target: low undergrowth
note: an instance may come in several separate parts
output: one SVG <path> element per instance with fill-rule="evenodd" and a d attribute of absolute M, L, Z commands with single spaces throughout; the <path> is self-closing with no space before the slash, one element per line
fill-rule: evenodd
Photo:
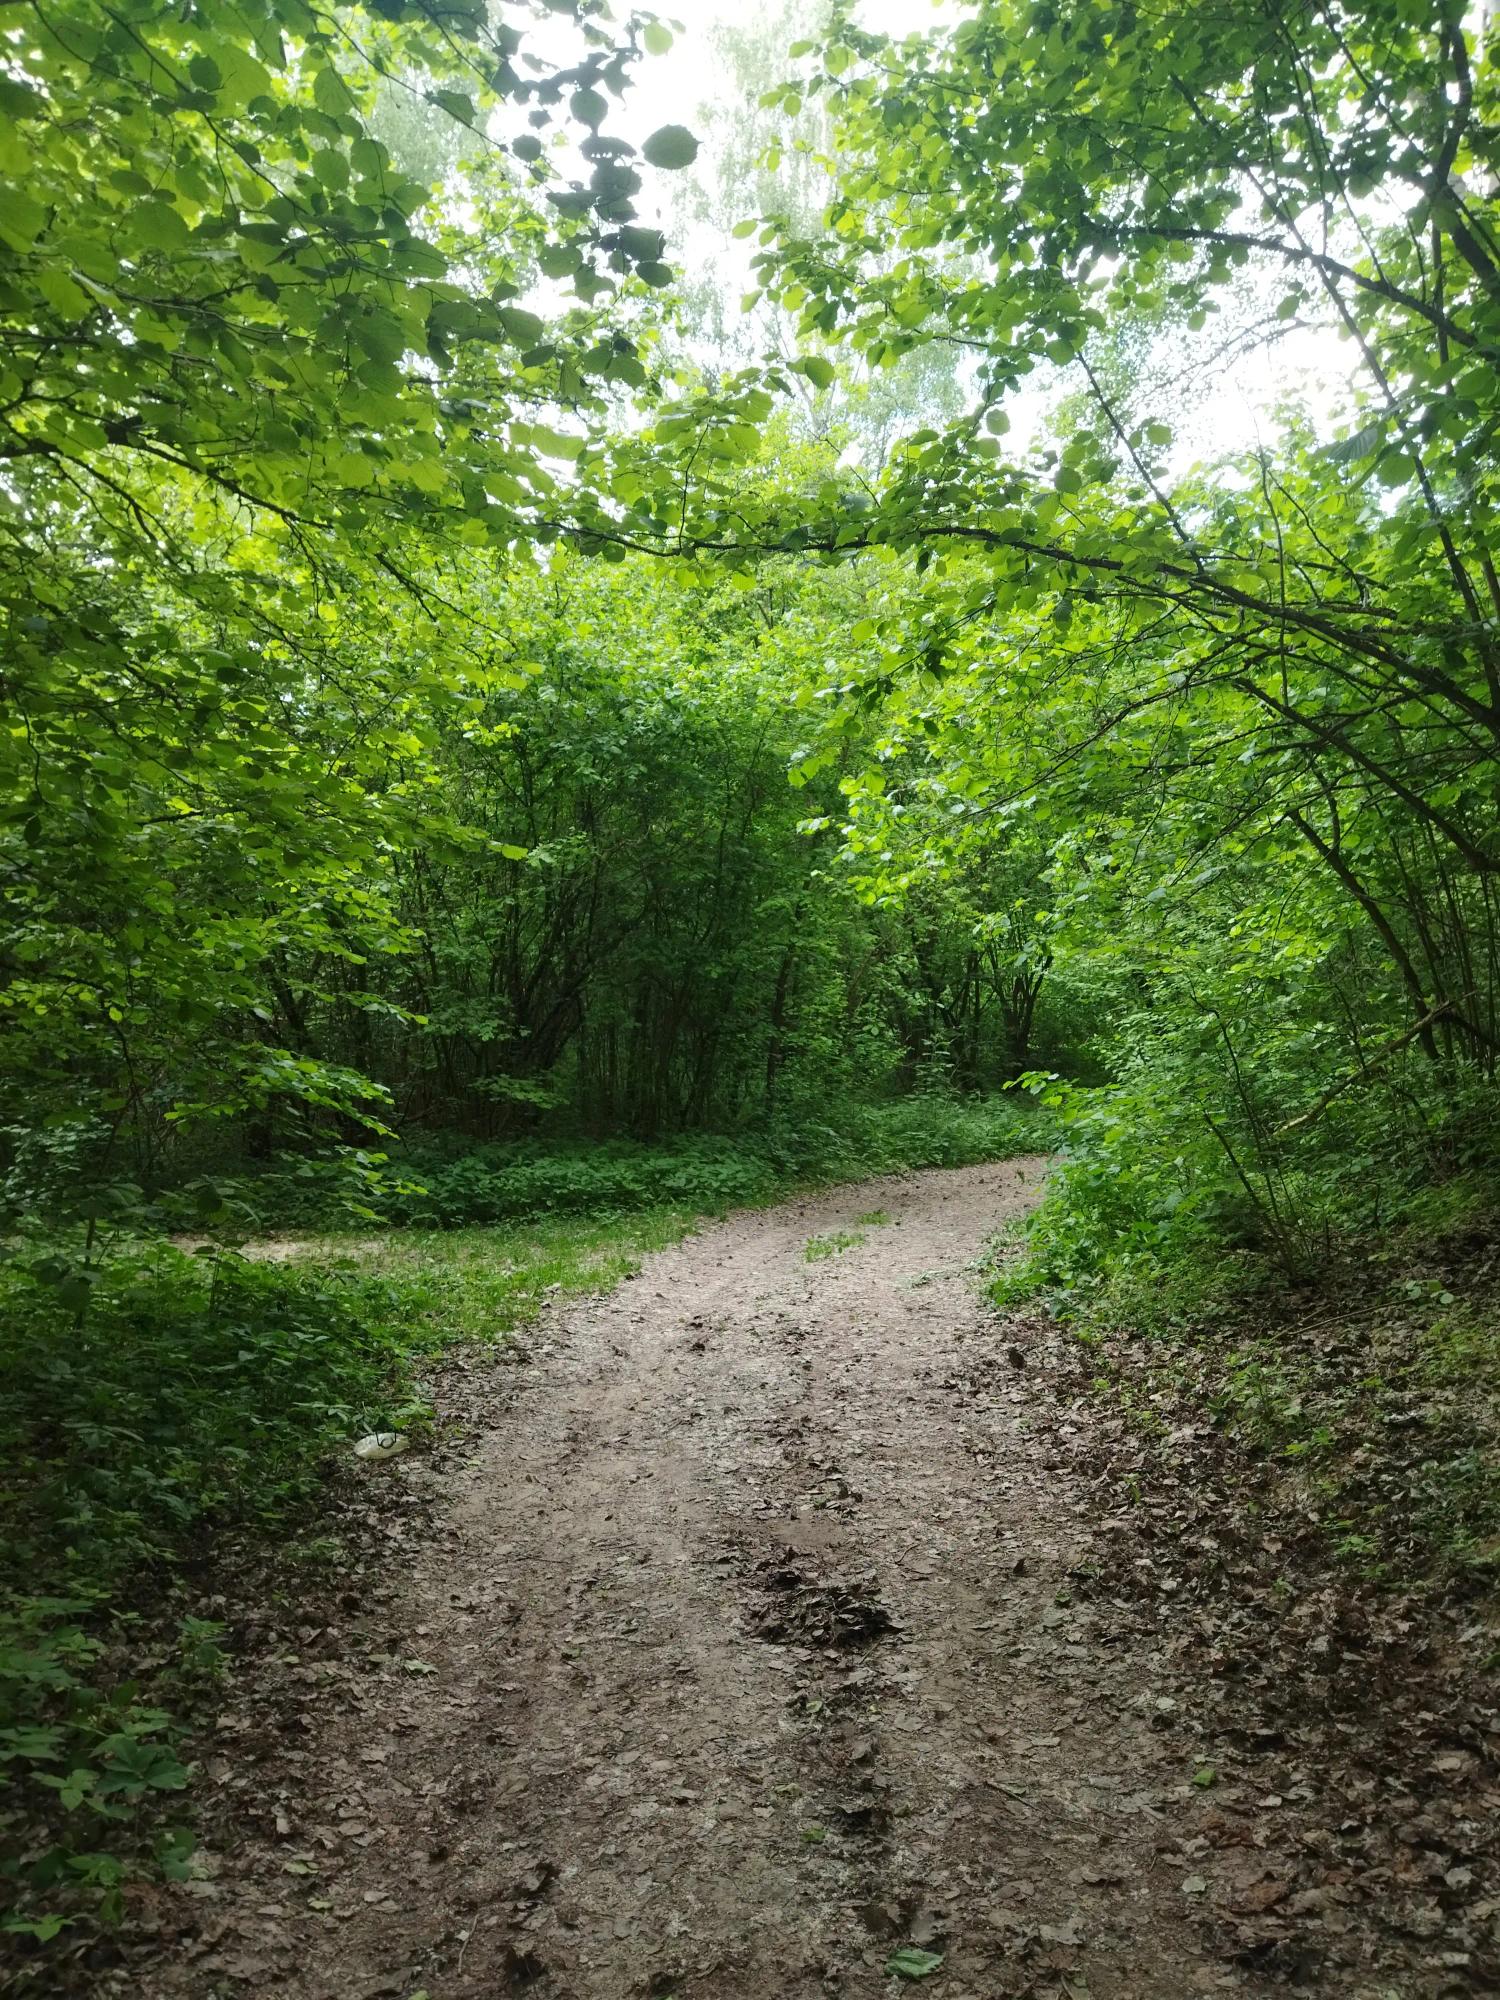
<path fill-rule="evenodd" d="M 1054 1129 L 1049 1110 L 1013 1095 L 973 1100 L 927 1094 L 875 1105 L 853 1105 L 776 1127 L 725 1134 L 691 1135 L 657 1143 L 628 1140 L 512 1141 L 488 1144 L 426 1142 L 395 1154 L 367 1199 L 371 1209 L 394 1222 L 445 1229 L 550 1216 L 621 1215 L 666 1207 L 713 1213 L 772 1200 L 798 1187 L 854 1180 L 924 1167 L 957 1167 L 1047 1147 Z M 336 1214 L 325 1179 L 296 1174 L 252 1184 L 240 1193 L 264 1223 L 313 1225 Z"/>
<path fill-rule="evenodd" d="M 1171 1718 L 1209 1778 L 1229 1772 L 1253 1800 L 1248 1832 L 1267 1857 L 1270 1883 L 1215 1903 L 1211 1915 L 1224 1956 L 1318 1990 L 1363 1992 L 1368 1937 L 1421 1966 L 1400 1992 L 1495 1991 L 1493 1717 L 1500 1676 L 1500 1241 L 1486 1177 L 1464 1171 L 1413 1190 L 1386 1167 L 1384 1183 L 1324 1204 L 1342 1220 L 1321 1267 L 1289 1270 L 1269 1236 L 1229 1243 L 1167 1206 L 1175 1165 L 1151 1156 L 1137 1175 L 1128 1147 L 1084 1148 L 1052 1180 L 1027 1242 L 1004 1265 L 994 1293 L 1006 1306 L 1037 1300 L 1052 1312 L 1035 1343 L 1058 1399 L 1046 1423 L 1061 1465 L 1071 1465 L 1100 1525 L 1086 1585 L 1123 1629 L 1141 1632 L 1176 1668 Z M 1237 1852 L 1248 1821 L 1229 1810 L 1182 1859 L 1211 1880 L 1215 1847 Z M 1356 1230 L 1362 1203 L 1403 1210 L 1400 1227 Z"/>
<path fill-rule="evenodd" d="M 1485 1597 L 1500 1587 L 1500 1252 L 1492 1226 L 1436 1238 L 1405 1232 L 1378 1246 L 1349 1249 L 1315 1278 L 1295 1283 L 1250 1251 L 1127 1265 L 1049 1301 L 1089 1357 L 1096 1389 L 1118 1402 L 1143 1437 L 1206 1418 L 1240 1454 L 1274 1469 L 1304 1524 L 1365 1581 L 1388 1587 Z M 1023 1258 L 1007 1267 L 994 1290 L 1009 1305 L 1040 1294 Z"/>
<path fill-rule="evenodd" d="M 1204 1077 L 1188 1069 L 1155 1079 L 1127 1069 L 1124 1083 L 1086 1090 L 1047 1076 L 1027 1080 L 1062 1123 L 1064 1156 L 994 1289 L 1002 1304 L 1042 1303 L 1092 1351 L 1104 1389 L 1125 1399 L 1143 1426 L 1153 1410 L 1203 1413 L 1238 1450 L 1276 1465 L 1295 1486 L 1301 1515 L 1370 1580 L 1484 1592 L 1500 1581 L 1500 1161 L 1495 1142 L 1496 1084 L 1476 1074 L 1446 1093 L 1417 1065 L 1289 1119 L 1306 1081 L 1285 1075 L 1263 1105 L 1245 1098 L 1241 1074 L 1229 1068 L 1218 1078 L 1223 1100 L 1207 1113 Z"/>
<path fill-rule="evenodd" d="M 180 1753 L 183 1720 L 222 1666 L 221 1629 L 181 1583 L 182 1567 L 214 1537 L 236 1531 L 272 1543 L 308 1518 L 331 1454 L 372 1430 L 419 1432 L 431 1416 L 418 1376 L 423 1359 L 454 1339 L 490 1340 L 527 1322 L 546 1296 L 610 1286 L 687 1225 L 686 1214 L 659 1212 L 634 1218 L 547 1220 L 512 1228 L 276 1242 L 251 1258 L 215 1248 L 191 1255 L 163 1243 L 121 1243 L 94 1266 L 86 1313 L 16 1260 L 0 1270 L 0 1525 L 0 1761 L 6 1766 L 6 1806 L 0 1814 L 0 1895 L 9 1932 L 43 1942 L 83 1911 L 111 1920 L 131 1874 L 152 1866 L 180 1872 L 193 1843 L 181 1801 L 193 1774 Z"/>

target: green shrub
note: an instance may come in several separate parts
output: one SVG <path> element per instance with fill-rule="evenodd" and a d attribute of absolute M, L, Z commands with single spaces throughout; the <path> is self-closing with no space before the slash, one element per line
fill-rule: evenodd
<path fill-rule="evenodd" d="M 1261 1282 L 1307 1282 L 1337 1259 L 1407 1228 L 1440 1233 L 1493 1210 L 1500 1187 L 1496 1085 L 1477 1076 L 1462 1081 L 1417 1062 L 1339 1095 L 1308 1117 L 1290 1115 L 1301 1103 L 1319 1106 L 1318 1081 L 1289 1066 L 1261 1082 L 1256 1103 L 1239 1073 L 1166 1058 L 1164 1035 L 1151 1058 L 1111 1086 L 1084 1089 L 1047 1076 L 1027 1080 L 1057 1121 L 1062 1158 L 1026 1228 L 1023 1251 L 998 1276 L 999 1296 L 1009 1301 L 1040 1296 L 1060 1315 L 1107 1316 L 1113 1323 L 1201 1315 L 1231 1286 L 1242 1293 Z"/>
<path fill-rule="evenodd" d="M 739 1151 L 731 1141 L 693 1139 L 671 1147 L 636 1146 L 619 1140 L 543 1151 L 523 1144 L 483 1146 L 452 1160 L 412 1158 L 407 1172 L 421 1187 L 393 1197 L 386 1208 L 393 1220 L 439 1226 L 519 1220 L 541 1215 L 621 1213 L 670 1206 L 717 1209 L 756 1201 L 772 1190 L 775 1178 L 765 1159 Z"/>
<path fill-rule="evenodd" d="M 558 1145 L 527 1141 L 470 1148 L 454 1156 L 414 1151 L 401 1159 L 396 1181 L 413 1184 L 388 1196 L 382 1205 L 392 1220 L 430 1226 L 517 1221 L 539 1216 L 624 1214 L 669 1206 L 711 1213 L 764 1201 L 789 1187 L 932 1166 L 954 1167 L 1046 1146 L 1052 1130 L 1049 1120 L 1027 1101 L 1010 1098 L 968 1101 L 932 1094 L 877 1106 L 851 1107 L 835 1122 L 812 1120 L 728 1136 L 693 1136 L 661 1144 L 613 1140 Z"/>

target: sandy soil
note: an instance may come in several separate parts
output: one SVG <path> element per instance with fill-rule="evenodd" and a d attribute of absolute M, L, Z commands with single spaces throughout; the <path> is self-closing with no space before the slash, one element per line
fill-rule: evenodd
<path fill-rule="evenodd" d="M 1151 1633 L 1115 1624 L 1097 1573 L 1074 1574 L 1095 1521 L 1028 1411 L 1027 1328 L 983 1304 L 972 1268 L 988 1237 L 1034 1197 L 1038 1161 L 887 1180 L 727 1221 L 658 1256 L 612 1297 L 560 1309 L 530 1342 L 531 1366 L 488 1366 L 476 1377 L 483 1428 L 440 1504 L 422 1507 L 419 1457 L 370 1468 L 369 1479 L 412 1483 L 413 1531 L 387 1604 L 334 1610 L 285 1669 L 308 1696 L 285 1740 L 257 1754 L 226 1714 L 217 1777 L 234 1772 L 243 1825 L 174 1901 L 155 1962 L 128 1987 L 149 2000 L 488 2000 L 520 1990 L 545 2000 L 808 2000 L 930 1991 L 936 2000 L 1185 2000 L 1285 1990 L 1222 1961 L 1195 1919 L 1204 1884 L 1184 1859 L 1201 1806 Z M 863 1242 L 809 1262 L 809 1238 L 861 1230 Z"/>

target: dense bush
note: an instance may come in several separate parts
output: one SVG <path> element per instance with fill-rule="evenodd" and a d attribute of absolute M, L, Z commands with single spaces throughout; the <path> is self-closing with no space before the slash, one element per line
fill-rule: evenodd
<path fill-rule="evenodd" d="M 435 1226 L 519 1220 L 541 1215 L 626 1213 L 664 1206 L 711 1212 L 764 1200 L 792 1185 L 933 1166 L 957 1166 L 1045 1145 L 1047 1124 L 1025 1100 L 1006 1098 L 969 1102 L 926 1094 L 882 1106 L 849 1107 L 835 1123 L 813 1120 L 760 1133 L 688 1137 L 662 1146 L 615 1141 L 544 1148 L 518 1143 L 473 1147 L 450 1157 L 418 1153 L 401 1162 L 400 1180 L 413 1184 L 386 1201 L 393 1220 Z"/>
<path fill-rule="evenodd" d="M 677 1204 L 710 1208 L 749 1203 L 767 1194 L 776 1183 L 765 1160 L 724 1139 L 693 1138 L 670 1145 L 649 1146 L 617 1141 L 542 1150 L 522 1144 L 483 1145 L 449 1159 L 414 1156 L 405 1169 L 414 1186 L 390 1198 L 389 1213 L 398 1221 L 440 1226 L 501 1221 L 547 1214 L 600 1214 Z"/>
<path fill-rule="evenodd" d="M 1444 1074 L 1418 1057 L 1324 1103 L 1317 1090 L 1322 1079 L 1307 1041 L 1255 1049 L 1255 1067 L 1214 1065 L 1211 1050 L 1170 1048 L 1166 1032 L 1111 1085 L 1083 1089 L 1053 1077 L 1032 1079 L 1060 1131 L 1063 1156 L 1028 1226 L 1023 1254 L 1007 1266 L 1001 1282 L 1007 1298 L 1041 1295 L 1061 1313 L 1142 1322 L 1201 1313 L 1222 1296 L 1267 1282 L 1301 1284 L 1416 1229 L 1440 1238 L 1493 1213 L 1500 1179 L 1500 1089 L 1480 1076 Z M 1300 1103 L 1314 1105 L 1315 1116 L 1286 1112 Z"/>

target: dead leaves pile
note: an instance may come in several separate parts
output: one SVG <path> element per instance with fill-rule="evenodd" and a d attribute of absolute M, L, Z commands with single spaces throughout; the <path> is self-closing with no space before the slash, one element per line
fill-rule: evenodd
<path fill-rule="evenodd" d="M 1500 1607 L 1445 1577 L 1399 1587 L 1371 1580 L 1349 1556 L 1347 1522 L 1336 1517 L 1350 1468 L 1280 1455 L 1207 1415 L 1240 1329 L 1224 1328 L 1195 1345 L 1171 1346 L 1114 1335 L 1084 1347 L 1059 1327 L 1037 1326 L 1035 1353 L 1046 1356 L 1053 1403 L 1037 1405 L 1060 1467 L 1095 1492 L 1098 1526 L 1091 1578 L 1079 1586 L 1122 1643 L 1155 1635 L 1179 1693 L 1152 1719 L 1175 1738 L 1211 1804 L 1189 1838 L 1167 1844 L 1183 1864 L 1181 1888 L 1225 1960 L 1327 1991 L 1356 1992 L 1378 1977 L 1409 2000 L 1447 2000 L 1500 1990 Z M 1396 1463 L 1383 1443 L 1352 1468 L 1354 1477 L 1420 1489 L 1420 1465 Z M 1352 1299 L 1327 1345 L 1326 1366 L 1347 1371 L 1358 1309 Z"/>

